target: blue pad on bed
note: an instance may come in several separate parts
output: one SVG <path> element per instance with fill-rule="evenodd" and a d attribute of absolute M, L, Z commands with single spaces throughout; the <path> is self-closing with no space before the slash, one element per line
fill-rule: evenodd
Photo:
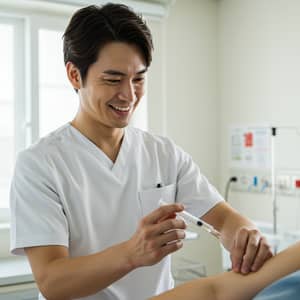
<path fill-rule="evenodd" d="M 274 283 L 266 288 L 257 295 L 253 300 L 299 300 L 300 298 L 300 271 L 298 271 L 279 280 Z"/>

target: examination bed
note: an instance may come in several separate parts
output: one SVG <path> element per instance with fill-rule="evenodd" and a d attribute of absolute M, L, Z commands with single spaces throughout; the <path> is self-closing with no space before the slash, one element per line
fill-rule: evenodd
<path fill-rule="evenodd" d="M 274 283 L 266 288 L 257 295 L 253 300 L 299 300 L 300 298 L 300 271 L 298 271 L 279 280 Z"/>

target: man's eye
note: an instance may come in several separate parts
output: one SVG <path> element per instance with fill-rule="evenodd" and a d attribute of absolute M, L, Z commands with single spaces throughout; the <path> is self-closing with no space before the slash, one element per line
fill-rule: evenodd
<path fill-rule="evenodd" d="M 105 79 L 106 82 L 110 84 L 116 84 L 120 83 L 121 80 L 117 79 Z"/>
<path fill-rule="evenodd" d="M 135 83 L 139 83 L 144 81 L 145 78 L 143 77 L 139 77 L 141 78 L 135 78 L 134 81 Z"/>

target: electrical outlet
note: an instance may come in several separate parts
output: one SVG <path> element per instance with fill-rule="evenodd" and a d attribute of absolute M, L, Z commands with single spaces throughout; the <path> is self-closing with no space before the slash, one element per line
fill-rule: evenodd
<path fill-rule="evenodd" d="M 290 177 L 286 175 L 281 175 L 276 177 L 276 184 L 278 189 L 281 190 L 285 190 L 289 189 L 291 185 L 290 181 Z"/>
<path fill-rule="evenodd" d="M 257 193 L 262 193 L 266 194 L 271 193 L 272 189 L 272 178 L 270 172 L 262 172 L 259 170 L 253 170 L 249 171 L 243 170 L 232 170 L 230 175 L 238 178 L 237 182 L 232 182 L 231 189 L 238 192 Z M 280 195 L 292 197 L 299 195 L 300 197 L 300 171 L 298 170 L 293 171 L 281 169 L 282 170 L 277 170 L 275 178 L 275 186 L 277 194 Z"/>
<path fill-rule="evenodd" d="M 238 189 L 241 191 L 247 191 L 249 187 L 251 180 L 250 176 L 249 176 L 245 174 L 241 174 L 238 178 Z"/>
<path fill-rule="evenodd" d="M 281 194 L 291 194 L 292 190 L 292 184 L 291 177 L 288 175 L 279 175 L 277 176 L 276 177 L 276 190 Z"/>
<path fill-rule="evenodd" d="M 271 180 L 270 176 L 266 174 L 254 173 L 255 172 L 248 173 L 240 172 L 242 173 L 236 172 L 232 172 L 231 175 L 237 177 L 237 182 L 232 183 L 231 188 L 234 191 L 242 192 L 257 193 L 269 193 L 271 188 Z"/>
<path fill-rule="evenodd" d="M 271 178 L 268 176 L 262 176 L 259 181 L 260 191 L 263 193 L 269 192 L 272 186 Z"/>

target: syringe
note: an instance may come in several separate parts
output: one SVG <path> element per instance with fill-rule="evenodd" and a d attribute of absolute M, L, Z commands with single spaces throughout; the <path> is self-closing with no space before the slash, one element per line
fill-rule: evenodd
<path fill-rule="evenodd" d="M 194 224 L 201 227 L 214 236 L 219 239 L 221 236 L 220 232 L 219 232 L 211 225 L 207 223 L 201 219 L 191 214 L 184 210 L 175 214 L 179 216 L 187 223 Z M 162 200 L 160 200 L 159 203 L 161 205 L 166 205 L 170 204 Z"/>

